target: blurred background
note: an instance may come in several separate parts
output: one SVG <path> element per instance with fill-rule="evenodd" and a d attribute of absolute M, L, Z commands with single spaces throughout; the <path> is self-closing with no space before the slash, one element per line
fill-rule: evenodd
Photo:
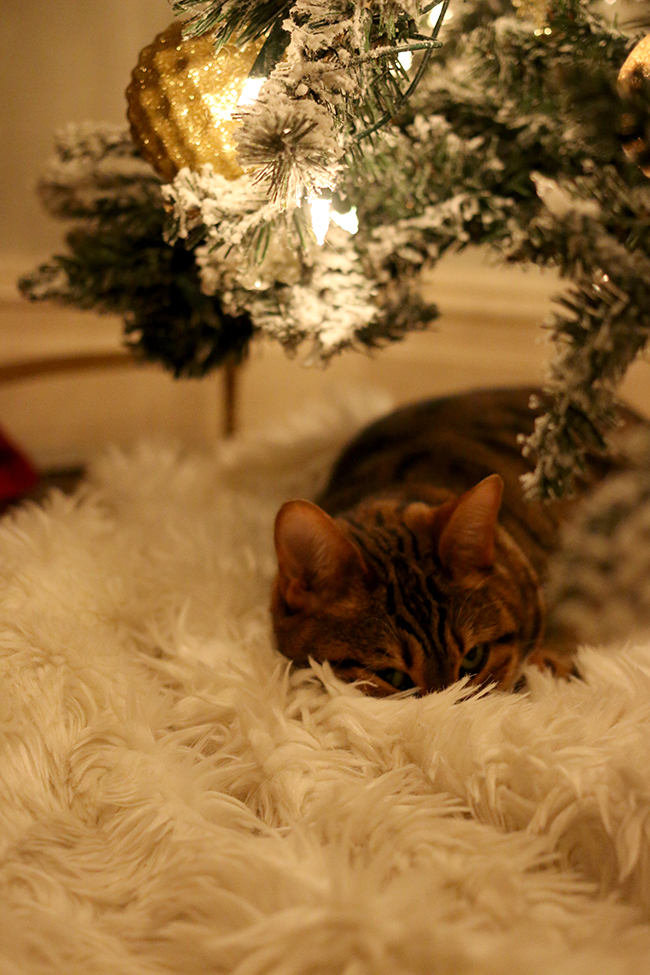
<path fill-rule="evenodd" d="M 124 91 L 141 49 L 173 19 L 166 0 L 56 0 L 3 0 L 3 29 L 0 35 L 0 134 L 5 150 L 0 161 L 0 427 L 20 444 L 41 468 L 80 464 L 109 443 L 127 445 L 145 437 L 174 439 L 191 446 L 210 447 L 223 433 L 223 378 L 219 373 L 198 381 L 177 381 L 156 366 L 137 367 L 127 360 L 97 368 L 20 378 L 15 364 L 41 359 L 119 352 L 122 324 L 116 319 L 23 300 L 16 291 L 16 278 L 63 247 L 62 229 L 42 211 L 34 189 L 39 175 L 52 151 L 54 131 L 73 121 L 126 123 Z M 290 361 L 277 346 L 256 344 L 238 378 L 238 428 L 244 431 L 273 423 L 317 397 L 333 397 L 348 389 L 386 389 L 397 403 L 474 386 L 541 381 L 548 352 L 541 324 L 563 284 L 549 271 L 496 268 L 487 255 L 469 252 L 445 259 L 422 285 L 443 315 L 428 333 L 418 333 L 376 354 L 344 353 L 326 369 L 302 367 L 299 356 Z M 623 391 L 629 402 L 650 413 L 649 366 L 642 360 L 630 372 Z"/>

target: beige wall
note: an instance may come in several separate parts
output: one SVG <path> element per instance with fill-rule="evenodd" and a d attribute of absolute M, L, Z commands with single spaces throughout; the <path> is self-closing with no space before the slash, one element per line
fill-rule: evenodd
<path fill-rule="evenodd" d="M 3 24 L 0 33 L 0 121 L 3 150 L 0 161 L 0 364 L 46 354 L 116 350 L 120 343 L 120 322 L 21 301 L 15 292 L 15 277 L 60 246 L 60 229 L 41 212 L 33 190 L 39 171 L 51 152 L 53 131 L 71 121 L 121 121 L 124 117 L 124 90 L 140 49 L 172 19 L 165 0 L 2 0 Z M 476 255 L 464 255 L 439 266 L 427 287 L 445 315 L 430 334 L 419 334 L 372 357 L 350 353 L 340 356 L 328 369 L 305 369 L 274 346 L 255 347 L 241 378 L 241 424 L 247 428 L 263 425 L 319 396 L 331 397 L 351 388 L 380 387 L 400 401 L 480 384 L 539 381 L 547 351 L 538 324 L 546 315 L 559 284 L 551 275 L 516 269 L 497 272 Z M 19 440 L 42 466 L 81 461 L 111 441 L 127 444 L 142 437 L 169 436 L 195 446 L 213 443 L 221 427 L 221 388 L 219 375 L 200 382 L 175 382 L 159 369 L 122 368 L 89 374 L 42 379 L 0 385 L 0 425 Z M 625 388 L 631 399 L 650 411 L 647 364 L 638 364 Z"/>
<path fill-rule="evenodd" d="M 3 148 L 0 164 L 0 237 L 3 252 L 47 254 L 60 237 L 59 229 L 43 214 L 32 190 L 45 160 L 52 154 L 52 132 L 72 121 L 107 121 L 119 123 L 125 120 L 124 91 L 140 49 L 172 19 L 167 0 L 2 0 L 2 29 L 0 33 L 0 135 Z"/>
<path fill-rule="evenodd" d="M 108 350 L 120 347 L 120 327 L 117 321 L 20 301 L 13 286 L 17 276 L 62 247 L 62 229 L 43 212 L 34 191 L 37 178 L 52 151 L 54 131 L 72 121 L 126 122 L 124 92 L 141 48 L 173 19 L 166 0 L 2 0 L 2 28 L 0 35 L 0 135 L 4 149 L 0 157 L 0 364 L 35 355 Z M 153 368 L 142 375 L 129 368 L 90 375 L 31 380 L 0 387 L 0 425 L 23 443 L 40 464 L 67 463 L 83 458 L 109 441 L 131 442 L 140 436 L 166 434 L 197 444 L 214 437 L 219 428 L 219 379 L 202 384 L 176 383 L 166 374 Z"/>

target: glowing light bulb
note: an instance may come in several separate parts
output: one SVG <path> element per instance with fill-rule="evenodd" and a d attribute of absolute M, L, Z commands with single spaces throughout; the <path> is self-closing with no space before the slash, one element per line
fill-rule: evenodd
<path fill-rule="evenodd" d="M 353 206 L 347 213 L 339 213 L 333 210 L 330 215 L 332 221 L 352 235 L 357 233 L 359 226 L 359 222 L 357 216 L 357 209 Z"/>
<path fill-rule="evenodd" d="M 322 198 L 309 198 L 309 202 L 311 213 L 312 228 L 318 244 L 323 245 L 330 223 L 330 210 L 331 200 Z"/>
<path fill-rule="evenodd" d="M 238 107 L 244 106 L 253 103 L 258 97 L 260 89 L 267 79 L 263 77 L 261 78 L 252 78 L 248 77 L 244 83 L 244 87 L 237 103 Z"/>
<path fill-rule="evenodd" d="M 440 8 L 443 0 L 440 1 L 429 13 L 428 18 L 429 26 L 433 28 L 436 26 L 441 13 Z M 444 22 L 451 20 L 453 16 L 453 10 L 448 9 L 445 15 Z"/>
<path fill-rule="evenodd" d="M 405 70 L 409 70 L 411 66 L 413 59 L 413 54 L 409 51 L 403 51 L 398 54 L 398 60 L 400 64 Z"/>

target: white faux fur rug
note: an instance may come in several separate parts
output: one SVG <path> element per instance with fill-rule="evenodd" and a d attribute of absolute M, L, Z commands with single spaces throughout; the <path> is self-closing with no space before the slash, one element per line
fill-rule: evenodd
<path fill-rule="evenodd" d="M 211 459 L 153 447 L 104 457 L 93 470 L 93 486 L 71 499 L 59 495 L 0 522 L 0 657 L 2 664 L 0 787 L 0 972 L 4 975 L 129 975 L 227 973 L 242 975 L 395 975 L 644 973 L 650 970 L 650 646 L 583 653 L 584 682 L 561 683 L 533 674 L 529 695 L 464 697 L 458 686 L 422 699 L 374 700 L 334 679 L 326 668 L 292 673 L 272 647 L 266 601 L 274 569 L 270 529 L 277 505 L 288 496 L 313 495 L 328 461 L 370 408 L 367 403 L 248 444 L 234 445 Z"/>

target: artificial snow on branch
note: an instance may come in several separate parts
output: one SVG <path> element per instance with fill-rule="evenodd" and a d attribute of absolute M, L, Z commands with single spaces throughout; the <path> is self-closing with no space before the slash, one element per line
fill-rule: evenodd
<path fill-rule="evenodd" d="M 127 344 L 138 358 L 160 361 L 177 376 L 201 377 L 227 359 L 241 359 L 254 332 L 248 315 L 228 316 L 216 297 L 204 295 L 194 254 L 181 244 L 169 245 L 163 235 L 168 221 L 159 179 L 137 154 L 128 133 L 107 125 L 92 129 L 83 126 L 67 128 L 57 139 L 57 153 L 40 185 L 40 195 L 54 215 L 74 222 L 67 236 L 68 253 L 58 255 L 18 282 L 23 295 L 33 300 L 51 299 L 80 308 L 121 315 L 124 319 Z"/>
<path fill-rule="evenodd" d="M 290 222 L 281 216 L 270 229 L 275 210 L 265 202 L 256 180 L 247 176 L 229 182 L 207 165 L 198 173 L 182 169 L 173 184 L 163 189 L 173 217 L 172 239 L 179 240 L 199 233 L 201 240 L 195 251 L 204 293 L 218 295 L 222 305 L 232 316 L 249 315 L 255 329 L 294 350 L 304 339 L 312 342 L 311 360 L 327 359 L 344 348 L 360 344 L 359 334 L 369 333 L 379 315 L 373 284 L 366 276 L 349 234 L 332 224 L 322 247 L 313 240 L 304 211 L 297 211 Z"/>
<path fill-rule="evenodd" d="M 334 190 L 339 168 L 336 164 L 342 153 L 334 134 L 330 115 L 323 107 L 312 101 L 290 99 L 283 90 L 275 91 L 276 83 L 268 83 L 262 96 L 239 113 L 243 123 L 236 135 L 239 161 L 244 168 L 254 170 L 255 183 L 268 185 L 268 196 L 273 204 L 280 205 L 281 209 L 293 209 L 299 207 L 303 197 L 316 198 L 325 190 Z"/>
<path fill-rule="evenodd" d="M 299 206 L 303 196 L 316 196 L 324 189 L 333 189 L 341 157 L 352 150 L 364 131 L 374 131 L 395 116 L 415 87 L 400 61 L 401 54 L 423 51 L 422 69 L 439 43 L 436 39 L 441 20 L 426 35 L 421 32 L 426 4 L 413 0 L 375 0 L 368 4 L 352 0 L 299 0 L 291 5 L 282 0 L 258 4 L 243 0 L 173 0 L 172 7 L 176 13 L 192 14 L 185 29 L 187 35 L 199 35 L 213 30 L 217 49 L 228 40 L 248 41 L 268 32 L 268 40 L 282 56 L 274 65 L 255 102 L 240 111 L 241 126 L 237 136 L 241 166 L 256 166 L 256 178 L 267 186 L 269 198 L 283 210 Z"/>
<path fill-rule="evenodd" d="M 160 180 L 137 153 L 131 139 L 121 126 L 109 125 L 98 126 L 87 123 L 79 125 L 70 124 L 57 133 L 55 139 L 55 154 L 39 182 L 38 190 L 42 203 L 52 216 L 63 219 L 94 218 L 99 213 L 117 213 L 129 209 L 137 202 L 144 204 L 160 200 Z"/>
<path fill-rule="evenodd" d="M 554 398 L 548 414 L 540 420 L 527 449 L 538 457 L 537 469 L 526 484 L 532 497 L 556 497 L 568 493 L 587 451 L 604 447 L 616 387 L 650 336 L 649 294 L 650 270 L 650 183 L 621 151 L 619 132 L 630 101 L 617 89 L 616 76 L 633 42 L 619 30 L 594 15 L 586 3 L 559 0 L 551 8 L 544 28 L 511 15 L 471 22 L 471 9 L 440 60 L 433 64 L 400 123 L 373 152 L 377 188 L 367 185 L 367 172 L 349 173 L 342 186 L 350 199 L 358 199 L 360 227 L 366 228 L 357 243 L 378 276 L 401 276 L 432 265 L 447 249 L 486 243 L 505 261 L 554 266 L 574 284 L 550 323 L 556 350 L 547 385 Z"/>

